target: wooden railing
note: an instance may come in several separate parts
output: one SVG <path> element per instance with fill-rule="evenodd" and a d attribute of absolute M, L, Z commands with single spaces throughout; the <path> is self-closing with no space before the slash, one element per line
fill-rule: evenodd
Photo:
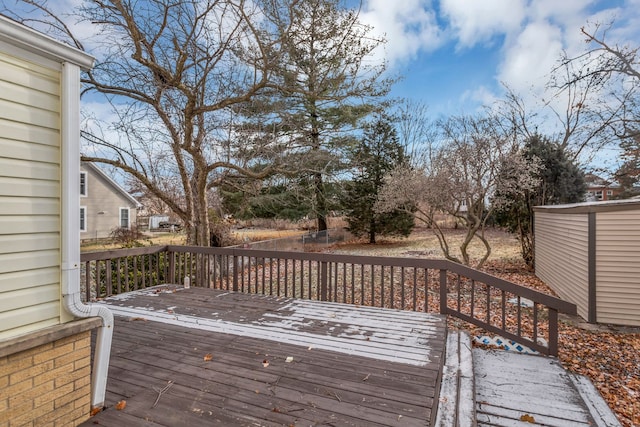
<path fill-rule="evenodd" d="M 204 287 L 256 294 L 336 302 L 377 307 L 439 313 L 451 315 L 545 354 L 558 355 L 558 312 L 576 315 L 576 306 L 551 296 L 515 284 L 447 260 L 409 258 L 375 257 L 314 253 L 267 251 L 247 249 L 180 246 L 162 246 L 89 253 L 82 254 L 84 291 L 89 300 L 167 283 L 184 284 L 188 279 L 190 286 Z"/>

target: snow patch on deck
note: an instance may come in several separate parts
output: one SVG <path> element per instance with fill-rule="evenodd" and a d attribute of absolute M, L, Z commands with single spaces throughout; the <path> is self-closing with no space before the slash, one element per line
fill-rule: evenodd
<path fill-rule="evenodd" d="M 158 291 L 141 290 L 108 298 L 100 303 L 107 305 L 115 315 L 137 318 L 196 329 L 269 340 L 370 358 L 419 366 L 424 366 L 431 362 L 432 352 L 428 339 L 442 329 L 443 318 L 425 313 L 402 311 L 314 301 L 292 300 L 274 312 L 266 312 L 260 319 L 242 323 L 225 320 L 219 317 L 206 318 L 176 313 L 179 309 L 175 306 L 168 309 L 138 306 L 134 298 L 140 295 L 149 296 Z M 130 301 L 131 306 L 122 306 L 108 303 Z"/>

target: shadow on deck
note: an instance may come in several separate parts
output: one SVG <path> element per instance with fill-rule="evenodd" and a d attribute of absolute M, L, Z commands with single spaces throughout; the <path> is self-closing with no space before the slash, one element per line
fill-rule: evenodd
<path fill-rule="evenodd" d="M 445 349 L 446 321 L 444 316 L 423 313 L 235 293 L 199 288 L 154 287 L 109 298 L 105 301 L 116 315 L 105 410 L 83 425 L 122 426 L 210 426 L 329 425 L 372 426 L 385 425 L 422 426 L 434 424 Z M 125 409 L 116 410 L 115 403 L 126 400 Z"/>

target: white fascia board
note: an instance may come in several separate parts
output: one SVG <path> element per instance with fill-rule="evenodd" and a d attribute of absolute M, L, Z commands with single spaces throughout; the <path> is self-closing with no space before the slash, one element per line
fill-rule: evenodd
<path fill-rule="evenodd" d="M 12 45 L 41 56 L 60 63 L 69 62 L 75 64 L 85 71 L 93 68 L 95 59 L 90 55 L 82 51 L 43 34 L 25 26 L 0 14 L 0 40 Z"/>

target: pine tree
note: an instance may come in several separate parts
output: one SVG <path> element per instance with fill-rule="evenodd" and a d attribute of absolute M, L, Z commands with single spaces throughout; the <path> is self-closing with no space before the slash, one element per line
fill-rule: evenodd
<path fill-rule="evenodd" d="M 376 243 L 376 235 L 393 235 L 408 236 L 414 226 L 414 216 L 406 209 L 398 209 L 383 213 L 377 213 L 374 209 L 378 194 L 384 183 L 384 176 L 396 167 L 407 163 L 408 159 L 388 118 L 381 116 L 372 124 L 366 128 L 363 139 L 354 151 L 353 160 L 357 171 L 353 180 L 348 187 L 344 204 L 347 208 L 347 219 L 350 231 L 357 236 L 368 235 L 370 243 Z"/>
<path fill-rule="evenodd" d="M 558 144 L 540 135 L 533 135 L 525 144 L 523 148 L 523 155 L 529 162 L 539 162 L 539 167 L 535 173 L 540 182 L 535 190 L 520 191 L 516 189 L 509 194 L 497 194 L 497 198 L 504 198 L 510 200 L 496 213 L 496 221 L 518 235 L 521 245 L 521 254 L 526 264 L 530 267 L 534 266 L 535 245 L 533 225 L 534 207 L 541 205 L 548 205 L 581 202 L 584 198 L 586 187 L 584 174 L 566 151 Z"/>

